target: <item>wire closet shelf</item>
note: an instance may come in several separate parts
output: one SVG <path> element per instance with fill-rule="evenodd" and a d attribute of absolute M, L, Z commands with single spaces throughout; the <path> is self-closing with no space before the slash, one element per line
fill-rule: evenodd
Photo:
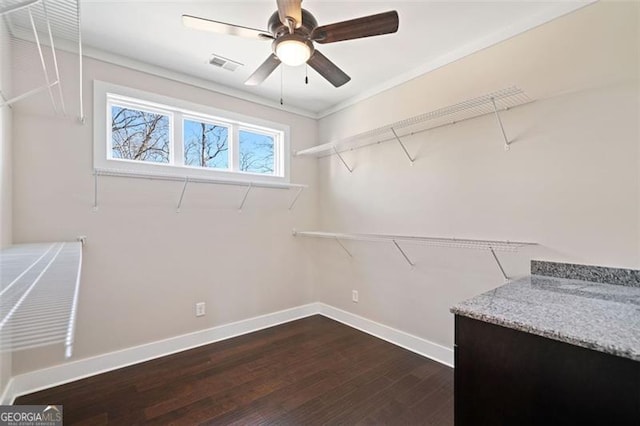
<path fill-rule="evenodd" d="M 0 43 L 3 48 L 12 48 L 14 58 L 11 72 L 15 75 L 34 75 L 33 70 L 41 69 L 41 82 L 35 81 L 29 86 L 16 93 L 0 92 L 0 107 L 11 107 L 14 103 L 41 93 L 47 93 L 54 113 L 68 116 L 68 105 L 64 95 L 63 84 L 68 83 L 61 78 L 59 66 L 59 49 L 78 54 L 78 119 L 84 122 L 84 115 L 82 77 L 83 73 L 82 46 L 80 19 L 80 0 L 0 0 L 0 16 L 7 30 L 0 32 Z"/>
<path fill-rule="evenodd" d="M 510 142 L 506 134 L 499 111 L 505 110 L 532 102 L 522 89 L 514 86 L 500 90 L 455 104 L 434 110 L 348 137 L 296 152 L 296 156 L 309 156 L 322 157 L 337 154 L 348 169 L 352 171 L 341 157 L 342 152 L 380 143 L 395 141 L 399 143 L 408 159 L 413 163 L 416 159 L 411 157 L 402 139 L 423 132 L 462 121 L 490 114 L 494 115 L 504 141 L 505 149 L 509 148 Z"/>
<path fill-rule="evenodd" d="M 56 344 L 64 343 L 66 359 L 72 355 L 82 258 L 82 242 L 58 242 L 50 243 L 16 245 L 0 251 L 0 353 L 34 348 Z"/>
<path fill-rule="evenodd" d="M 336 241 L 347 254 L 352 257 L 350 251 L 342 244 L 341 240 L 350 240 L 370 242 L 375 242 L 392 243 L 411 267 L 415 267 L 415 264 L 408 255 L 406 251 L 400 246 L 400 243 L 414 243 L 423 244 L 431 246 L 455 248 L 484 250 L 490 252 L 499 269 L 505 280 L 509 279 L 496 253 L 497 252 L 516 252 L 522 248 L 538 245 L 536 243 L 515 241 L 501 240 L 462 239 L 456 238 L 379 234 L 338 233 L 315 231 L 298 231 L 294 230 L 292 235 L 296 236 L 318 238 L 332 239 Z"/>
<path fill-rule="evenodd" d="M 263 181 L 239 181 L 224 179 L 204 177 L 186 176 L 180 176 L 169 174 L 152 173 L 103 169 L 96 168 L 93 173 L 94 177 L 94 201 L 93 210 L 98 211 L 98 196 L 99 192 L 98 177 L 113 177 L 137 179 L 180 182 L 183 184 L 181 189 L 179 198 L 176 207 L 176 212 L 180 212 L 188 184 L 209 184 L 239 186 L 246 188 L 243 195 L 241 202 L 237 210 L 242 211 L 251 190 L 255 188 L 282 189 L 288 190 L 295 189 L 297 190 L 288 207 L 289 212 L 293 209 L 303 190 L 309 185 Z"/>

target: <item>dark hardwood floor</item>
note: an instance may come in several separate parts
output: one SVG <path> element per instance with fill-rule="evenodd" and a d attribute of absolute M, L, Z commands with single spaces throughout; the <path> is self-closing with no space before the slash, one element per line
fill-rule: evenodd
<path fill-rule="evenodd" d="M 305 425 L 310 424 L 392 424 L 453 425 L 453 373 L 452 369 L 322 316 L 317 315 L 260 331 L 81 380 L 17 398 L 15 404 L 62 404 L 65 424 L 113 424 L 122 425 L 145 424 L 243 424 Z"/>

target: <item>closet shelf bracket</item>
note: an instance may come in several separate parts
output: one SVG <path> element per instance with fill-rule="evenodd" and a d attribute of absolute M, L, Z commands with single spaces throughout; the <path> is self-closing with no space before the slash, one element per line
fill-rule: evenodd
<path fill-rule="evenodd" d="M 58 80 L 47 84 L 46 84 L 37 88 L 35 88 L 24 93 L 7 100 L 5 100 L 0 104 L 0 108 L 6 106 L 11 107 L 15 103 L 32 95 L 37 94 L 46 90 L 51 90 L 55 86 L 59 84 Z M 3 100 L 6 97 L 2 96 Z"/>
<path fill-rule="evenodd" d="M 400 246 L 394 238 L 392 241 L 395 246 L 402 255 L 407 262 L 411 267 L 412 269 L 415 265 L 415 263 L 413 263 L 406 253 Z"/>
<path fill-rule="evenodd" d="M 509 281 L 510 280 L 508 276 L 507 276 L 503 267 L 493 248 L 494 247 L 489 247 L 489 249 L 501 273 L 504 278 L 505 281 Z"/>
<path fill-rule="evenodd" d="M 351 174 L 353 172 L 353 170 L 346 162 L 340 153 L 337 149 L 336 146 L 333 146 L 333 150 L 334 152 L 338 157 L 342 163 L 347 169 Z"/>
<path fill-rule="evenodd" d="M 495 98 L 491 97 L 491 101 L 496 118 L 497 122 L 502 134 L 505 143 L 504 147 L 505 151 L 510 149 L 510 144 L 511 142 L 509 141 L 505 131 L 504 128 L 503 124 L 496 105 Z"/>
<path fill-rule="evenodd" d="M 182 188 L 181 195 L 180 195 L 176 210 L 177 213 L 181 212 L 180 211 L 183 200 L 186 190 L 187 186 L 189 182 L 189 178 L 187 177 L 185 177 L 184 184 Z"/>
<path fill-rule="evenodd" d="M 60 103 L 63 115 L 67 116 L 66 109 L 60 76 L 57 58 L 57 55 L 54 43 L 54 39 L 51 27 L 51 23 L 49 17 L 45 0 L 43 0 L 42 3 L 49 40 L 50 45 L 51 49 L 51 54 L 53 61 L 56 80 L 58 82 L 57 87 L 59 94 Z M 33 18 L 32 17 L 31 12 L 29 17 Z M 44 61 L 43 64 L 44 67 Z"/>
<path fill-rule="evenodd" d="M 243 207 L 250 192 L 252 188 L 253 187 L 251 182 L 250 182 L 244 194 L 244 196 L 238 209 L 239 212 L 241 212 Z"/>
<path fill-rule="evenodd" d="M 30 8 L 27 8 L 29 18 L 33 32 L 34 40 L 35 40 L 41 63 L 45 81 L 47 87 L 54 112 L 57 114 L 57 109 L 54 97 L 52 88 L 53 86 L 49 79 L 49 75 L 46 64 L 44 59 L 44 55 L 42 49 L 34 19 Z M 52 52 L 55 52 L 54 48 L 52 46 Z M 50 32 L 49 34 L 50 38 L 51 36 Z M 46 11 L 45 14 L 46 17 Z"/>
<path fill-rule="evenodd" d="M 353 256 L 351 253 L 344 245 L 337 236 L 335 239 L 338 244 L 350 258 L 353 258 Z"/>
<path fill-rule="evenodd" d="M 405 145 L 400 138 L 393 127 L 391 127 L 390 130 L 393 134 L 395 138 L 400 145 L 404 153 L 407 157 L 409 160 L 412 166 L 415 160 L 415 159 L 411 157 Z"/>
<path fill-rule="evenodd" d="M 298 199 L 302 193 L 304 189 L 304 187 L 300 186 L 302 187 L 299 187 L 297 192 L 289 206 L 288 210 L 291 211 L 295 205 Z"/>

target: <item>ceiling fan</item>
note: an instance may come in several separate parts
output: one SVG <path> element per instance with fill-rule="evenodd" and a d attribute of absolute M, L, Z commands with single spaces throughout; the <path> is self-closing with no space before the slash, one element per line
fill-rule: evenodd
<path fill-rule="evenodd" d="M 268 31 L 264 31 L 187 15 L 182 16 L 184 26 L 224 34 L 272 41 L 272 53 L 245 82 L 246 85 L 259 85 L 282 63 L 293 66 L 308 64 L 335 87 L 340 87 L 350 80 L 349 76 L 314 47 L 314 42 L 323 44 L 393 33 L 398 30 L 399 22 L 397 11 L 391 11 L 327 25 L 319 26 L 313 15 L 301 7 L 301 0 L 277 0 L 277 11 L 268 19 Z"/>

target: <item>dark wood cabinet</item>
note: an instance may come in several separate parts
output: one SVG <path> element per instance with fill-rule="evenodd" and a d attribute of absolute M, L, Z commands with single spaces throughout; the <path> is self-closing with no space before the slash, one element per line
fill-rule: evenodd
<path fill-rule="evenodd" d="M 592 350 L 566 343 L 456 315 L 455 320 L 455 422 L 456 426 L 475 425 L 640 425 L 640 362 Z"/>

